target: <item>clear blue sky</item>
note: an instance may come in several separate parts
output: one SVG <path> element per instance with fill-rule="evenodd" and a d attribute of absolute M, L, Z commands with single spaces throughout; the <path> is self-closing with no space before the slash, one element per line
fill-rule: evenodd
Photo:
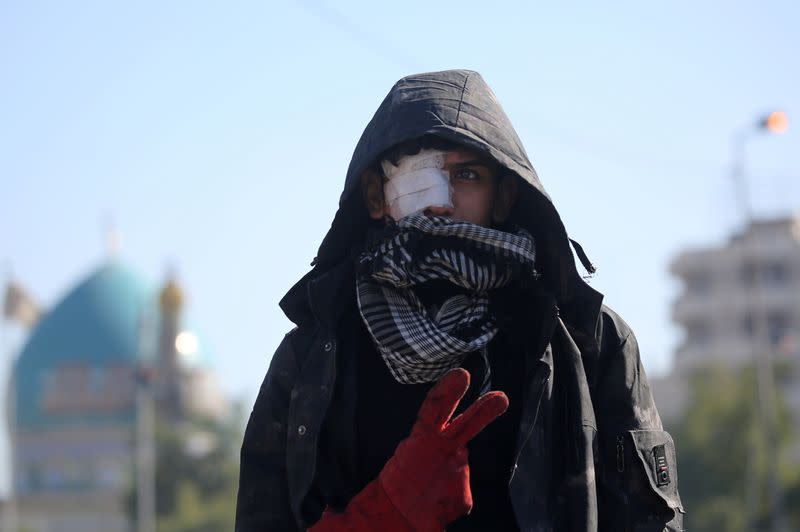
<path fill-rule="evenodd" d="M 670 258 L 683 247 L 717 243 L 740 224 L 729 179 L 731 135 L 776 106 L 800 118 L 800 8 L 796 2 L 622 2 L 590 3 L 408 1 L 403 3 L 275 0 L 270 2 L 1 2 L 0 15 L 0 259 L 45 307 L 53 304 L 72 284 L 106 259 L 102 232 L 111 220 L 122 236 L 121 259 L 153 283 L 161 282 L 172 265 L 189 294 L 190 318 L 213 344 L 225 390 L 251 404 L 276 345 L 290 326 L 276 305 L 281 296 L 306 270 L 332 218 L 351 152 L 364 126 L 394 81 L 411 72 L 468 67 L 482 72 L 506 109 L 573 237 L 581 242 L 599 270 L 592 283 L 636 330 L 649 373 L 665 372 L 680 335 L 669 322 L 669 305 L 678 288 L 666 271 Z M 798 127 L 781 137 L 756 137 L 748 144 L 747 167 L 757 213 L 766 216 L 800 212 Z"/>

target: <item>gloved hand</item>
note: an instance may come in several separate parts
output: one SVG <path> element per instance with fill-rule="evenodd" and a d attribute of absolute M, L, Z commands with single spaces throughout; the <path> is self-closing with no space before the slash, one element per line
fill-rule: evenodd
<path fill-rule="evenodd" d="M 449 371 L 429 392 L 419 411 L 418 418 L 409 436 L 401 442 L 379 475 L 351 500 L 342 514 L 326 510 L 318 523 L 311 528 L 309 532 L 365 532 L 379 529 L 383 532 L 404 532 L 408 531 L 441 532 L 450 523 L 471 510 L 472 500 L 469 482 L 467 443 L 508 407 L 508 400 L 504 392 L 494 391 L 485 394 L 455 419 L 449 420 L 469 385 L 470 377 L 468 372 L 460 368 Z"/>

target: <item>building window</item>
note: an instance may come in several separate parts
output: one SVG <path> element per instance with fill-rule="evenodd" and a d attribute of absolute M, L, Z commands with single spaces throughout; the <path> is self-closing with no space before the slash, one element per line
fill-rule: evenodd
<path fill-rule="evenodd" d="M 785 263 L 772 262 L 764 265 L 762 269 L 762 279 L 765 285 L 783 286 L 788 282 L 790 275 L 789 269 Z"/>
<path fill-rule="evenodd" d="M 108 488 L 119 489 L 125 487 L 126 477 L 126 470 L 125 463 L 119 460 L 109 459 L 105 459 L 96 464 L 95 476 L 95 480 L 98 486 Z"/>
<path fill-rule="evenodd" d="M 748 338 L 752 338 L 754 333 L 754 322 L 752 314 L 747 314 L 741 319 L 740 328 L 743 335 Z"/>
<path fill-rule="evenodd" d="M 757 331 L 756 327 L 766 327 L 766 333 L 770 345 L 774 347 L 779 346 L 792 331 L 792 317 L 788 314 L 784 312 L 771 312 L 766 317 L 766 322 L 756 323 L 755 318 L 752 314 L 745 315 L 741 321 L 741 328 L 743 335 L 749 338 L 753 338 Z M 756 319 L 765 320 L 764 316 L 762 315 Z"/>
<path fill-rule="evenodd" d="M 707 294 L 711 291 L 712 285 L 712 277 L 710 273 L 706 271 L 697 271 L 689 273 L 685 277 L 685 284 L 687 292 L 694 295 L 700 295 Z"/>
<path fill-rule="evenodd" d="M 711 326 L 708 321 L 702 320 L 697 320 L 686 325 L 687 343 L 697 347 L 705 346 L 711 343 L 712 337 L 712 333 Z"/>
<path fill-rule="evenodd" d="M 767 323 L 768 327 L 768 334 L 770 343 L 773 347 L 777 347 L 783 342 L 785 337 L 791 332 L 791 317 L 785 313 L 778 313 L 769 314 Z"/>
<path fill-rule="evenodd" d="M 790 273 L 788 265 L 782 262 L 772 261 L 759 263 L 753 262 L 747 262 L 742 265 L 740 272 L 740 280 L 746 286 L 753 286 L 757 284 L 765 287 L 775 286 L 777 287 L 786 285 L 790 278 Z"/>
<path fill-rule="evenodd" d="M 17 493 L 29 493 L 39 488 L 41 483 L 40 480 L 39 468 L 35 465 L 31 465 L 26 467 L 22 467 L 17 470 L 17 475 L 15 481 Z"/>

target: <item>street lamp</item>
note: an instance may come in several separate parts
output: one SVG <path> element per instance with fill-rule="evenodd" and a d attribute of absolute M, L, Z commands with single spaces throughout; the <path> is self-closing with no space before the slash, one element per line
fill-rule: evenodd
<path fill-rule="evenodd" d="M 188 331 L 182 331 L 175 337 L 175 348 L 180 355 L 187 356 L 193 355 L 197 352 L 199 345 L 196 335 Z"/>
<path fill-rule="evenodd" d="M 761 128 L 765 129 L 774 134 L 781 134 L 787 132 L 789 123 L 788 117 L 784 111 L 773 111 L 760 121 Z"/>
<path fill-rule="evenodd" d="M 787 132 L 789 123 L 787 114 L 779 109 L 765 115 L 755 123 L 739 130 L 734 134 L 732 142 L 733 154 L 733 161 L 732 176 L 741 210 L 744 217 L 744 222 L 748 225 L 753 221 L 749 193 L 745 175 L 745 169 L 746 143 L 755 136 L 761 133 L 780 134 Z"/>
<path fill-rule="evenodd" d="M 760 420 L 763 425 L 763 431 L 767 456 L 768 496 L 772 530 L 781 532 L 786 530 L 782 499 L 782 492 L 778 476 L 778 448 L 776 404 L 774 375 L 769 337 L 767 312 L 760 300 L 763 295 L 759 289 L 760 270 L 756 266 L 754 280 L 751 285 L 746 285 L 745 289 L 753 324 L 752 345 L 757 383 L 757 404 Z M 733 138 L 733 165 L 732 176 L 745 226 L 745 231 L 753 225 L 754 219 L 745 172 L 745 143 L 759 133 L 782 134 L 788 130 L 788 116 L 782 111 L 773 111 L 763 117 L 753 126 L 738 131 Z M 758 496 L 755 462 L 755 452 L 758 443 L 755 435 L 748 468 L 747 497 L 748 529 L 754 528 Z M 758 252 L 757 248 L 749 249 L 749 240 L 743 237 L 741 250 L 742 256 L 741 265 Z"/>

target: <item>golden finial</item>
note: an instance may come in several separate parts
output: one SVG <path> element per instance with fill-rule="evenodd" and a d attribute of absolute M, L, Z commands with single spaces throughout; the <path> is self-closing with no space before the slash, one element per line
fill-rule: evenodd
<path fill-rule="evenodd" d="M 175 312 L 180 310 L 183 304 L 184 298 L 183 291 L 175 280 L 174 276 L 170 274 L 167 281 L 161 291 L 160 296 L 160 305 L 162 310 Z"/>

